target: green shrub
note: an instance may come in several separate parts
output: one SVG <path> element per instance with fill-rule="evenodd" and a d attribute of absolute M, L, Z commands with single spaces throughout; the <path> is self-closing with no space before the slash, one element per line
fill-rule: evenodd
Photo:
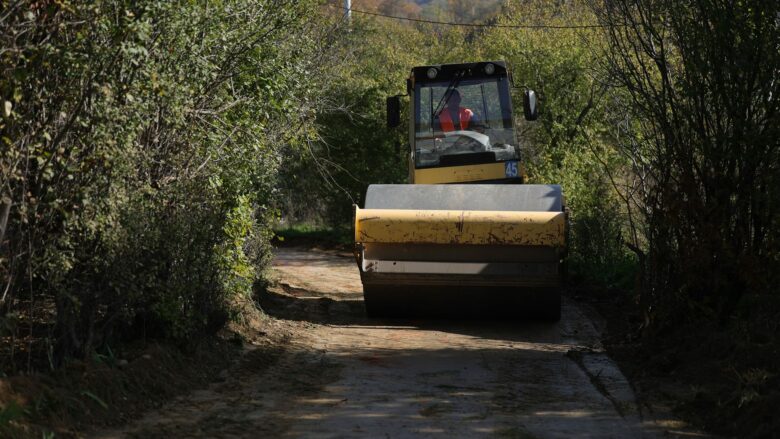
<path fill-rule="evenodd" d="M 0 102 L 3 112 L 0 122 L 0 200 L 13 202 L 7 230 L 0 243 L 0 316 L 24 308 L 24 326 L 53 318 L 53 359 L 59 363 L 71 355 L 84 356 L 116 336 L 163 336 L 183 340 L 218 327 L 230 316 L 237 297 L 246 297 L 268 261 L 268 243 L 276 216 L 272 207 L 283 151 L 294 150 L 312 134 L 308 105 L 319 93 L 310 83 L 320 40 L 311 17 L 318 5 L 313 1 L 232 0 L 223 2 L 110 1 L 97 3 L 82 0 L 41 4 L 30 1 L 16 2 L 3 12 L 4 29 L 0 36 Z"/>

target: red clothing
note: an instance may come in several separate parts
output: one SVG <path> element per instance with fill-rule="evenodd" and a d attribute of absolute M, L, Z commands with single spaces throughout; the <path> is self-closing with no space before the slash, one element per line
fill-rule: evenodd
<path fill-rule="evenodd" d="M 450 108 L 445 108 L 439 115 L 439 120 L 442 131 L 447 132 L 456 130 L 454 123 L 450 114 Z M 459 117 L 460 121 L 458 130 L 465 130 L 469 128 L 469 123 L 472 118 L 474 113 L 467 108 L 459 107 Z"/>

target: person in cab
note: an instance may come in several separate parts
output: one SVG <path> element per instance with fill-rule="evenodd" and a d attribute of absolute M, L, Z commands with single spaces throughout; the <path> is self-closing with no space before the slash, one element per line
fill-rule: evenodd
<path fill-rule="evenodd" d="M 465 130 L 477 130 L 482 127 L 477 115 L 471 109 L 460 106 L 461 102 L 461 96 L 459 90 L 452 90 L 446 105 L 435 119 L 434 124 L 434 129 L 439 131 L 446 132 Z"/>

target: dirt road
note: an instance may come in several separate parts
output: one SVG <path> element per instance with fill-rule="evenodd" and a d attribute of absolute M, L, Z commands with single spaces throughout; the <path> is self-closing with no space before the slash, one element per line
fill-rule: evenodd
<path fill-rule="evenodd" d="M 97 437 L 347 437 L 598 437 L 650 437 L 675 435 L 673 422 L 640 412 L 629 384 L 604 352 L 600 343 L 600 323 L 586 307 L 564 299 L 562 320 L 556 324 L 539 323 L 366 320 L 361 299 L 361 285 L 353 258 L 338 253 L 284 248 L 277 250 L 274 266 L 278 286 L 260 302 L 270 316 L 265 326 L 285 336 L 284 344 L 260 343 L 249 350 L 238 368 L 226 372 L 221 383 L 183 397 L 121 431 L 99 433 Z"/>

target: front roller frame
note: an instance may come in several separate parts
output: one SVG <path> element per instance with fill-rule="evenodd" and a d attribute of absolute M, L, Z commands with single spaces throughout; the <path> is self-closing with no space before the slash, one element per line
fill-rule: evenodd
<path fill-rule="evenodd" d="M 373 317 L 411 317 L 416 316 L 439 317 L 494 317 L 551 320 L 556 321 L 560 318 L 562 266 L 560 252 L 554 247 L 493 245 L 360 243 L 357 247 L 356 257 L 359 265 L 367 314 Z"/>

